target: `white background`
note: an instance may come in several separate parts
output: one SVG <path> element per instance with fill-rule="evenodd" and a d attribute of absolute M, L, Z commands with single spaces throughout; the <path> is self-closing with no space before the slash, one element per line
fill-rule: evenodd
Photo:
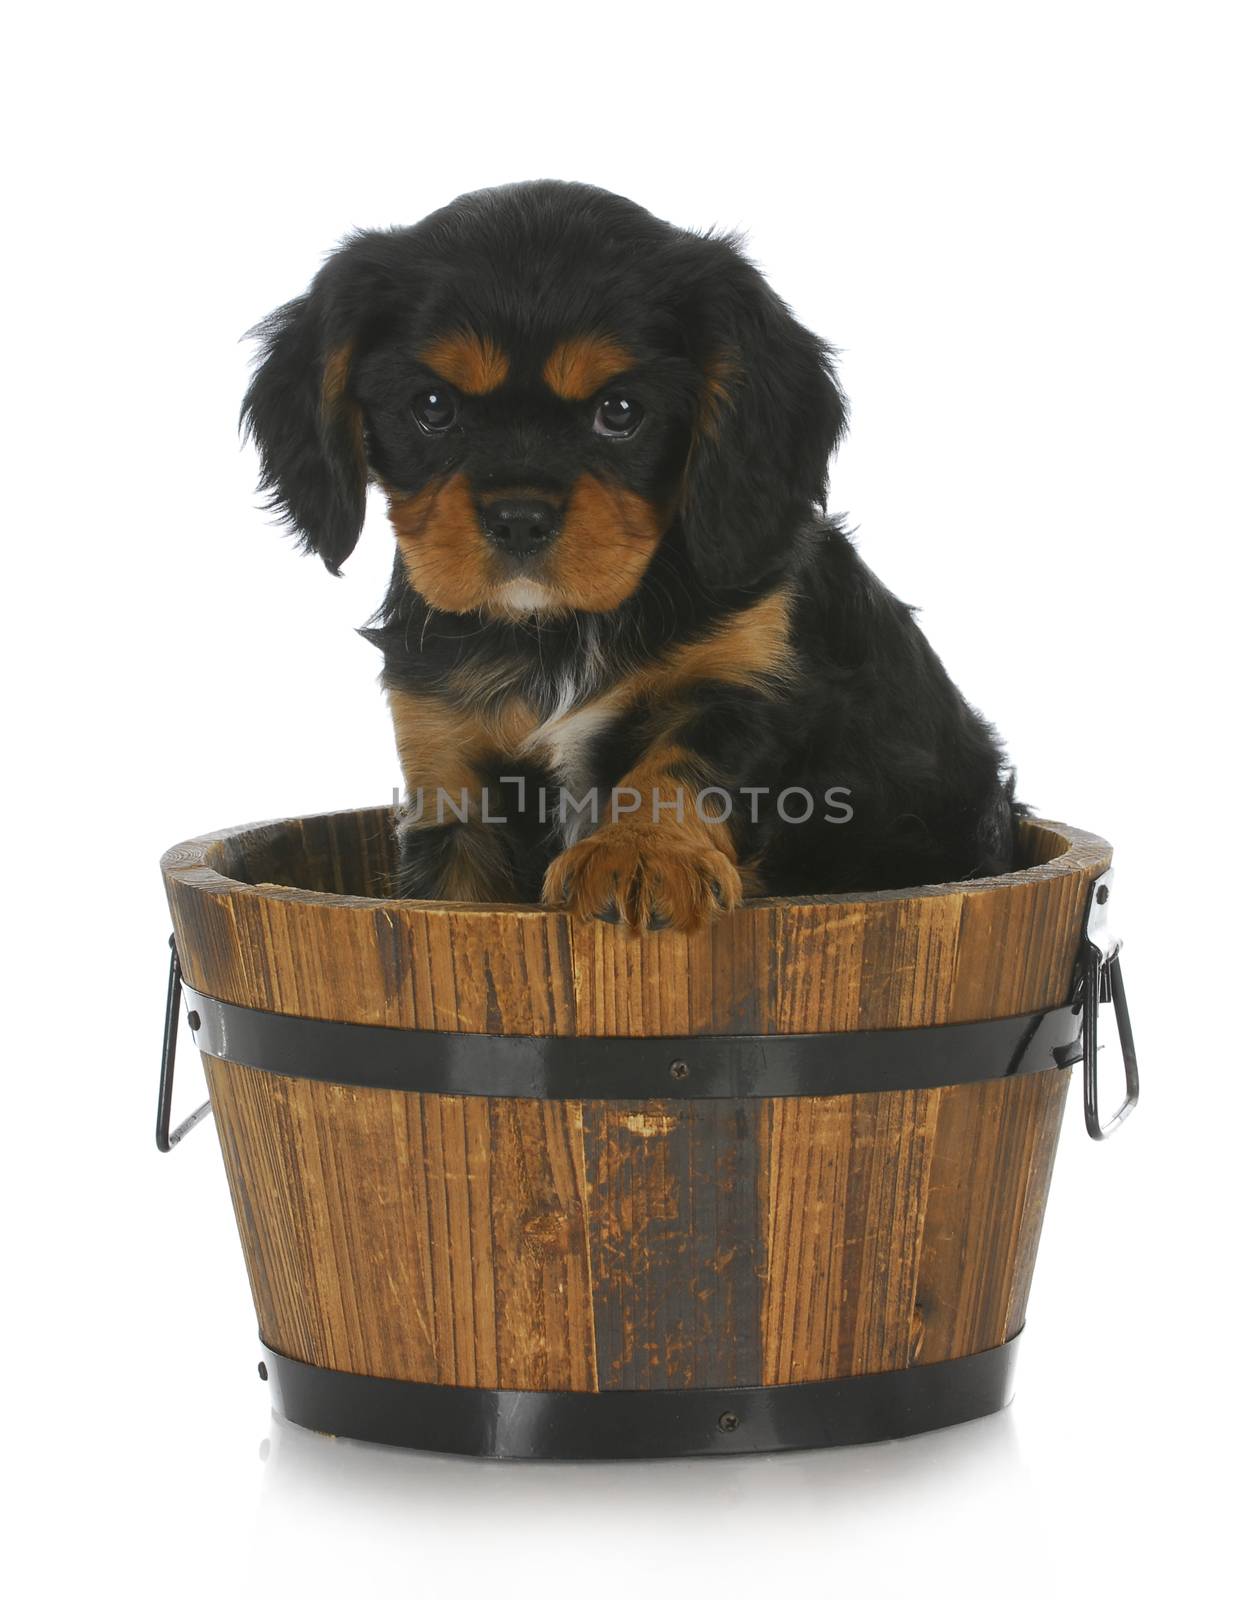
<path fill-rule="evenodd" d="M 1220 1588 L 1233 1375 L 1231 858 L 1234 461 L 1233 42 L 1227 5 L 651 5 L 650 4 L 25 6 L 7 22 L 4 336 L 6 809 L 4 1006 L 5 1438 L 17 1532 L 0 1549 L 21 1594 L 237 1595 L 467 1592 L 685 1595 L 704 1585 L 813 1594 L 964 1596 Z M 247 326 L 305 285 L 325 251 L 352 226 L 410 222 L 463 190 L 537 175 L 588 179 L 683 224 L 745 227 L 752 252 L 804 321 L 838 345 L 854 423 L 836 467 L 833 506 L 851 512 L 864 556 L 909 601 L 962 687 L 1006 734 L 1027 800 L 1115 841 L 1126 973 L 1145 1073 L 1144 1104 L 1111 1146 L 1090 1145 L 1073 1089 L 1011 1412 L 905 1444 L 742 1461 L 608 1467 L 482 1465 L 336 1443 L 278 1425 L 255 1375 L 255 1327 L 211 1127 L 166 1160 L 151 1141 L 168 923 L 156 861 L 174 840 L 259 817 L 384 802 L 398 776 L 372 650 L 353 633 L 381 597 L 390 538 L 376 515 L 342 583 L 296 554 L 256 507 L 253 459 L 236 442 Z M 200 1086 L 186 1051 L 183 1094 Z"/>

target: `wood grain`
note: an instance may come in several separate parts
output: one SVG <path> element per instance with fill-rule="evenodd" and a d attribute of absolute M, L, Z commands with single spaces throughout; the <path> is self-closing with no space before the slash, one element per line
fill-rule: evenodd
<path fill-rule="evenodd" d="M 392 870 L 391 812 L 380 809 L 259 825 L 191 841 L 166 853 L 163 870 L 186 979 L 194 988 L 222 1000 L 310 1017 L 458 1031 L 568 1036 L 804 1032 L 925 1025 L 1018 1014 L 1059 1004 L 1070 983 L 1088 885 L 1110 863 L 1110 846 L 1094 836 L 1056 823 L 1024 821 L 1021 844 L 1028 867 L 1006 877 L 871 895 L 754 901 L 700 933 L 633 937 L 624 930 L 529 906 L 463 905 L 382 898 Z"/>
<path fill-rule="evenodd" d="M 764 1383 L 794 1382 L 906 1367 L 913 1357 L 913 1312 L 926 1213 L 928 1174 L 941 1090 L 768 1101 L 767 1152 L 770 1180 L 767 1292 L 763 1327 Z"/>
<path fill-rule="evenodd" d="M 339 1370 L 454 1385 L 580 1391 L 800 1382 L 942 1361 L 1001 1343 L 1022 1327 L 1070 1073 L 1055 1071 L 938 1089 L 812 1098 L 636 1102 L 548 1101 L 395 1093 L 278 1076 L 208 1058 L 208 1082 L 263 1341 L 288 1355 Z M 186 981 L 221 1000 L 304 1016 L 453 1031 L 568 1036 L 802 1032 L 921 1026 L 1019 1014 L 1063 1003 L 1068 993 L 1089 883 L 1111 859 L 1105 842 L 1054 823 L 1023 824 L 1023 869 L 1004 878 L 873 895 L 755 902 L 701 933 L 640 936 L 529 907 L 447 905 L 385 898 L 394 857 L 387 811 L 287 820 L 189 842 L 164 857 L 165 877 Z"/>
<path fill-rule="evenodd" d="M 588 1243 L 593 1287 L 599 1386 L 606 1389 L 725 1386 L 760 1382 L 761 1245 L 757 1176 L 760 1148 L 753 1123 L 755 1101 L 582 1102 L 587 1160 Z"/>

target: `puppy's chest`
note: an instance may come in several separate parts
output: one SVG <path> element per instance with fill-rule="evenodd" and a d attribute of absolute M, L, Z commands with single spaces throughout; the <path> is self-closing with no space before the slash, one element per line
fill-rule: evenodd
<path fill-rule="evenodd" d="M 576 794 L 593 786 L 598 780 L 597 748 L 601 739 L 623 712 L 619 694 L 599 688 L 587 677 L 568 673 L 549 685 L 538 685 L 537 704 L 531 706 L 532 726 L 511 754 L 544 766 L 561 786 Z"/>

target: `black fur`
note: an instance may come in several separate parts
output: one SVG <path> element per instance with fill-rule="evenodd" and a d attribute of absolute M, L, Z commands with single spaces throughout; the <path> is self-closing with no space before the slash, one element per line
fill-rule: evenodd
<path fill-rule="evenodd" d="M 796 673 L 777 689 L 698 683 L 675 736 L 701 774 L 734 792 L 740 861 L 758 861 L 763 889 L 779 894 L 877 889 L 997 873 L 1012 866 L 1012 787 L 994 733 L 961 697 L 905 607 L 873 577 L 825 506 L 828 460 L 846 424 L 830 349 L 798 324 L 731 239 L 687 233 L 614 196 L 581 185 L 541 182 L 467 195 L 412 228 L 355 235 L 323 267 L 309 291 L 260 325 L 263 353 L 242 411 L 263 456 L 263 484 L 301 541 L 337 573 L 361 533 L 367 477 L 410 494 L 455 472 L 485 482 L 569 483 L 584 469 L 649 499 L 674 497 L 676 510 L 634 594 L 613 609 L 517 619 L 435 610 L 409 585 L 400 561 L 370 638 L 383 651 L 387 686 L 449 696 L 460 668 L 487 669 L 496 695 L 515 694 L 548 718 L 568 695 L 576 706 L 778 588 L 791 589 Z M 579 330 L 613 330 L 638 360 L 622 387 L 645 407 L 647 422 L 622 448 L 593 436 L 538 390 L 539 367 L 553 340 Z M 435 331 L 466 321 L 514 352 L 512 381 L 445 437 L 428 438 L 409 422 L 410 401 L 428 377 L 416 354 Z M 513 820 L 503 837 L 514 893 L 536 899 L 545 867 L 564 843 L 554 826 L 515 816 L 510 788 L 501 807 Z M 650 712 L 639 706 L 608 725 L 591 750 L 591 779 L 605 790 L 620 783 L 650 738 Z M 434 894 L 451 829 L 406 836 L 405 893 Z M 793 826 L 765 804 L 754 822 L 741 788 L 807 789 L 819 802 L 814 820 Z M 360 413 L 363 435 L 320 400 L 330 353 L 351 346 L 348 400 Z M 850 822 L 820 820 L 823 792 L 849 790 Z M 522 772 L 534 785 L 558 780 L 532 761 Z M 508 761 L 490 779 L 521 772 Z"/>

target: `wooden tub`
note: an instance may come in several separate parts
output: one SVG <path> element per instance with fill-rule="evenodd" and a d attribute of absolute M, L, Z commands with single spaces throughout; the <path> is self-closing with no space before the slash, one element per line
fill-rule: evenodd
<path fill-rule="evenodd" d="M 756 1451 L 893 1437 L 981 1415 L 1007 1402 L 1080 1023 L 1075 980 L 1090 886 L 1111 859 L 1102 839 L 1055 823 L 1024 822 L 1021 870 L 999 878 L 878 894 L 754 902 L 701 934 L 640 936 L 528 906 L 480 906 L 385 899 L 392 858 L 391 813 L 375 809 L 232 830 L 176 846 L 162 860 L 193 1034 L 203 1059 L 276 1404 L 295 1423 L 355 1437 L 496 1456 L 616 1457 Z"/>

